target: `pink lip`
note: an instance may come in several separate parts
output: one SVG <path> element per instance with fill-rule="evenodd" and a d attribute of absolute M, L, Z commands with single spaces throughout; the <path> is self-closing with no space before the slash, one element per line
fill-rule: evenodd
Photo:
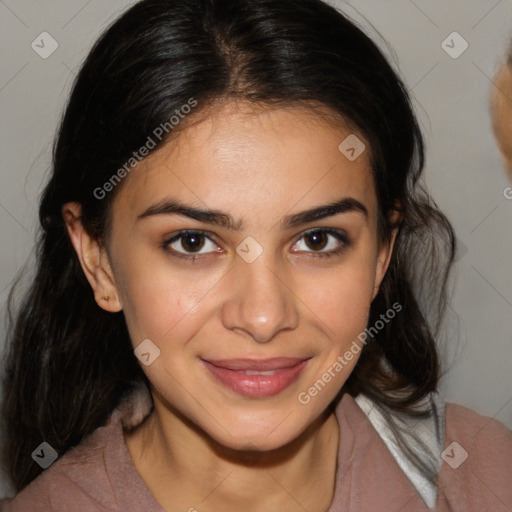
<path fill-rule="evenodd" d="M 270 397 L 280 393 L 296 380 L 309 359 L 282 357 L 263 360 L 247 359 L 213 360 L 202 360 L 206 367 L 216 379 L 230 389 L 241 395 L 256 398 Z M 275 372 L 269 375 L 247 375 L 245 371 L 254 372 Z"/>

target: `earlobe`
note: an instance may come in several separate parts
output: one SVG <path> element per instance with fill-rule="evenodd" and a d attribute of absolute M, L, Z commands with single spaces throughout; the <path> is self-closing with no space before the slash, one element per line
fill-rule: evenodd
<path fill-rule="evenodd" d="M 87 232 L 81 221 L 81 204 L 74 202 L 63 205 L 62 213 L 71 242 L 75 250 L 85 275 L 93 291 L 96 301 L 101 308 L 109 312 L 120 312 L 122 308 L 107 252 L 104 246 Z"/>

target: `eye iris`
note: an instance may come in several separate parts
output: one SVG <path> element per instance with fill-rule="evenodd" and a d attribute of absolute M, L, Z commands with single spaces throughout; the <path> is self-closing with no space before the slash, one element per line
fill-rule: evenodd
<path fill-rule="evenodd" d="M 199 251 L 203 247 L 204 243 L 204 239 L 203 235 L 197 234 L 187 234 L 182 237 L 181 242 L 182 247 L 188 252 L 194 252 Z"/>
<path fill-rule="evenodd" d="M 306 235 L 306 243 L 310 249 L 316 250 L 320 250 L 324 248 L 327 244 L 328 240 L 326 232 L 316 231 L 318 232 L 313 232 Z M 316 245 L 314 244 L 318 244 L 321 246 Z M 310 243 L 312 240 L 312 244 Z"/>

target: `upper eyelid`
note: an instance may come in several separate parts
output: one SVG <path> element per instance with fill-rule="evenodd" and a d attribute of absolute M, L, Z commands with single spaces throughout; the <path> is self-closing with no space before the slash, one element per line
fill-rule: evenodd
<path fill-rule="evenodd" d="M 169 243 L 174 240 L 178 239 L 189 234 L 199 234 L 203 235 L 213 241 L 216 236 L 215 234 L 209 231 L 198 229 L 186 229 L 176 232 L 175 234 L 166 236 L 164 242 Z"/>
<path fill-rule="evenodd" d="M 182 230 L 171 236 L 166 238 L 164 242 L 165 245 L 169 245 L 171 243 L 180 239 L 188 234 L 199 234 L 203 235 L 207 238 L 212 242 L 218 245 L 215 239 L 215 234 L 209 231 L 201 230 L 188 229 L 186 230 Z M 301 232 L 293 243 L 292 245 L 294 245 L 305 236 L 310 233 L 319 231 L 324 232 L 333 236 L 338 235 L 341 237 L 349 238 L 345 230 L 341 230 L 337 228 L 319 227 L 312 227 L 314 228 L 309 228 Z M 343 241 L 338 238 L 338 241 Z"/>

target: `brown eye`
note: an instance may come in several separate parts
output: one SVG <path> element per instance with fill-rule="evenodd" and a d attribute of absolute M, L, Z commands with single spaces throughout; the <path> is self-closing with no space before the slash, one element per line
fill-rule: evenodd
<path fill-rule="evenodd" d="M 193 231 L 183 231 L 164 243 L 164 247 L 171 252 L 173 252 L 183 256 L 201 254 L 205 254 L 213 252 L 218 252 L 219 248 L 205 233 Z"/>
<path fill-rule="evenodd" d="M 188 252 L 195 252 L 200 251 L 204 244 L 204 236 L 200 234 L 187 234 L 181 238 L 181 246 Z"/>
<path fill-rule="evenodd" d="M 328 242 L 328 236 L 326 232 L 320 231 L 314 231 L 316 232 L 311 232 L 305 235 L 306 245 L 311 249 L 315 251 L 324 249 Z"/>
<path fill-rule="evenodd" d="M 332 256 L 338 254 L 350 245 L 350 241 L 345 233 L 332 229 L 317 229 L 306 232 L 293 246 L 295 252 L 301 252 L 310 253 L 314 256 Z"/>

